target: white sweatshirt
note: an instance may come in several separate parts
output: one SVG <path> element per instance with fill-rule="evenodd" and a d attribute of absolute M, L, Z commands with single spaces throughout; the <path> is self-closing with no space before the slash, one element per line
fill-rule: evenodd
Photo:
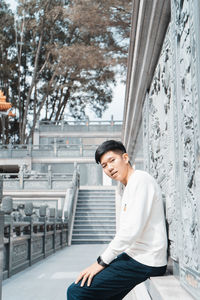
<path fill-rule="evenodd" d="M 156 267 L 167 265 L 167 238 L 164 213 L 161 191 L 158 185 L 153 177 L 145 171 L 135 170 L 133 174 L 130 177 L 124 191 L 121 208 L 119 228 L 114 238 L 110 243 L 107 248 L 101 256 L 103 261 L 108 264 L 118 255 L 124 252 L 134 259 L 143 264 Z"/>

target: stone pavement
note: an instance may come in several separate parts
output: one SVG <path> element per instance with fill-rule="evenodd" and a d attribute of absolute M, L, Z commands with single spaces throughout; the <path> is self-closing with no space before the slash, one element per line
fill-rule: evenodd
<path fill-rule="evenodd" d="M 108 245 L 102 244 L 96 244 L 94 245 L 74 245 L 65 248 L 19 273 L 18 273 L 10 278 L 3 281 L 2 294 L 2 300 L 66 300 L 66 287 L 73 282 L 81 270 L 93 263 L 106 247 Z"/>

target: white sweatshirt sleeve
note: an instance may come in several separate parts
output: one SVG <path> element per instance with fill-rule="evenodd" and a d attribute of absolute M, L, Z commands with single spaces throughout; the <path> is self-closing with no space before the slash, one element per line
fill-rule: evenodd
<path fill-rule="evenodd" d="M 155 190 L 155 186 L 151 180 L 147 177 L 143 178 L 135 176 L 137 177 L 132 179 L 126 186 L 122 200 L 122 204 L 120 218 L 120 222 L 119 229 L 115 236 L 101 256 L 103 261 L 108 264 L 120 254 L 125 250 L 129 248 L 130 245 L 136 241 L 143 231 L 150 215 L 152 206 L 156 191 Z"/>

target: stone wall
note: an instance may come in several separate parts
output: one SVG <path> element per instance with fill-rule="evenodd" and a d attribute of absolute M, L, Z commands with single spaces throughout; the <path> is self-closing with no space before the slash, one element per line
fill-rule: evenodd
<path fill-rule="evenodd" d="M 169 25 L 165 21 L 166 29 L 163 41 L 163 32 L 158 34 L 155 39 L 152 34 L 153 30 L 157 30 L 157 24 L 152 17 L 157 18 L 156 1 L 149 7 L 150 11 L 145 13 L 147 19 L 141 24 L 137 23 L 136 27 L 132 31 L 134 42 L 130 47 L 132 47 L 133 57 L 129 67 L 126 97 L 125 124 L 129 124 L 124 129 L 124 139 L 133 160 L 139 141 L 139 132 L 143 131 L 143 148 L 144 168 L 154 176 L 161 186 L 166 206 L 166 215 L 169 227 L 169 245 L 170 255 L 173 261 L 173 273 L 179 279 L 182 286 L 196 299 L 200 299 L 200 236 L 199 232 L 200 224 L 200 102 L 200 42 L 199 38 L 200 26 L 200 4 L 198 0 L 171 0 L 169 7 L 171 14 L 171 20 Z M 145 67 L 149 62 L 157 59 L 154 69 L 136 75 L 137 62 L 142 62 Z M 142 47 L 147 51 L 136 52 L 136 41 L 142 40 L 144 36 L 143 32 L 147 32 L 146 44 Z M 143 8 L 145 1 L 134 1 L 135 7 L 139 6 L 138 13 L 134 16 L 136 20 Z M 161 47 L 159 55 L 152 52 L 152 48 L 148 44 L 149 38 L 156 47 Z M 166 17 L 166 11 L 161 11 L 159 16 L 161 25 Z M 137 116 L 130 112 L 137 112 Z M 137 81 L 133 81 L 137 75 Z M 142 106 L 142 112 L 139 111 Z"/>
<path fill-rule="evenodd" d="M 199 28 L 198 18 L 200 14 L 198 1 L 192 1 L 172 1 L 172 18 L 163 46 L 162 52 L 149 91 L 144 102 L 143 115 L 144 137 L 144 147 L 145 167 L 157 179 L 161 186 L 166 203 L 166 212 L 169 225 L 170 254 L 174 262 L 174 271 L 179 277 L 181 282 L 190 292 L 196 299 L 200 299 L 200 254 L 199 250 L 200 242 L 199 230 L 200 220 L 200 202 L 199 198 L 200 190 L 200 147 L 199 142 L 200 130 L 199 126 L 200 98 L 198 83 L 200 66 L 199 61 L 200 54 L 198 44 Z"/>

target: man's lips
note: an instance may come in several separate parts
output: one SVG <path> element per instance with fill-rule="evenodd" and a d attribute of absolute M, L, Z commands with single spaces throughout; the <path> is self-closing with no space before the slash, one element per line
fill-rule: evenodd
<path fill-rule="evenodd" d="M 116 175 L 118 171 L 114 171 L 116 172 L 112 172 L 111 175 L 112 177 Z"/>

